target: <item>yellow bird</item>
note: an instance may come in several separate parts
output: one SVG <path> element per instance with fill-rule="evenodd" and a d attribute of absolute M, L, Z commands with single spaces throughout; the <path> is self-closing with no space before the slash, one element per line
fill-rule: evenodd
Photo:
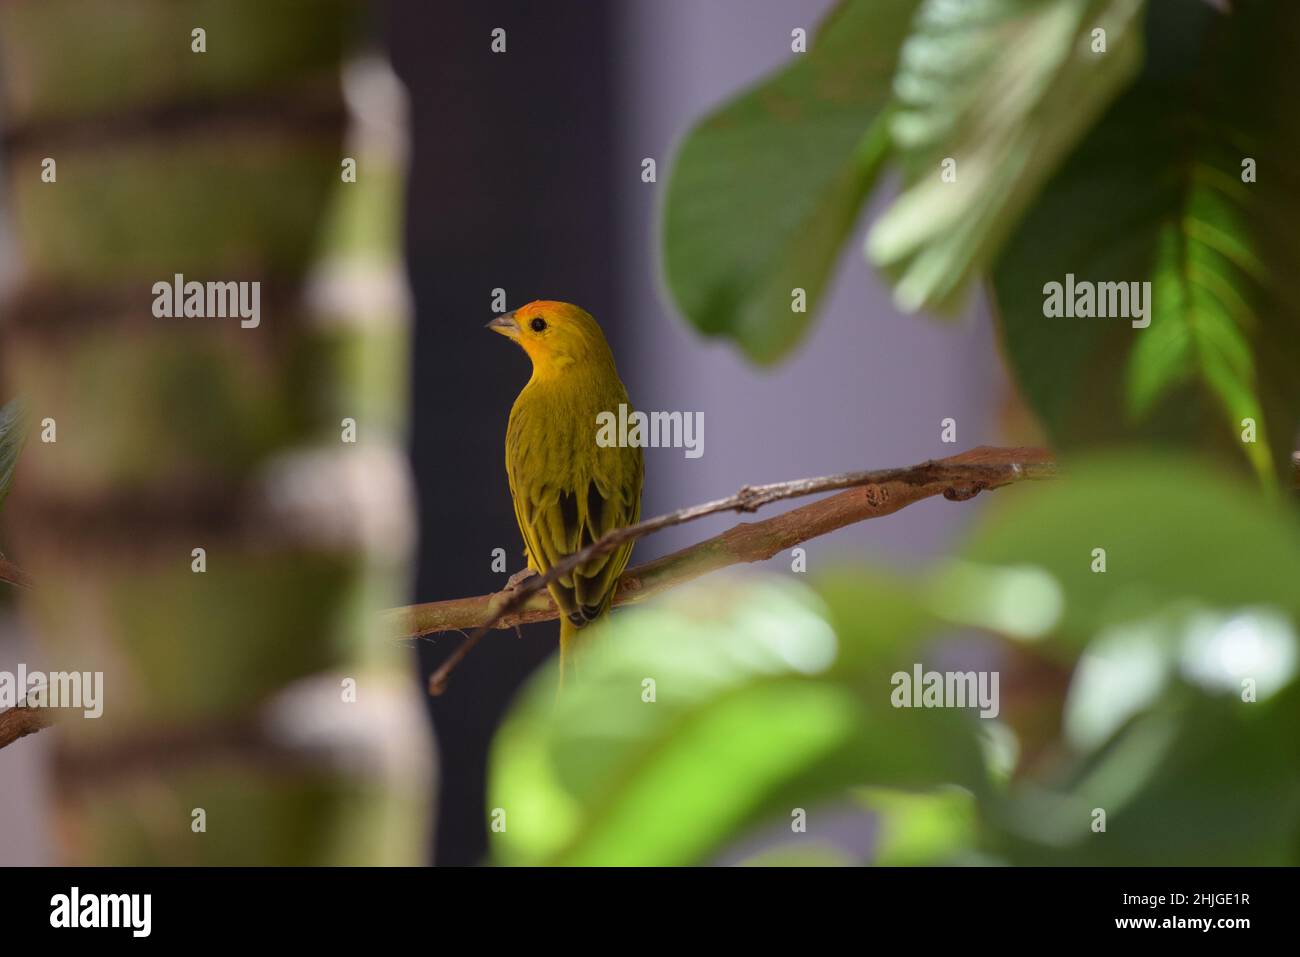
<path fill-rule="evenodd" d="M 512 406 L 506 436 L 506 467 L 516 518 L 525 543 L 528 567 L 539 574 L 613 529 L 638 522 L 644 470 L 640 447 L 601 446 L 597 442 L 599 412 L 618 413 L 620 403 L 631 406 L 607 342 L 594 318 L 579 307 L 563 302 L 539 300 L 491 320 L 487 327 L 520 344 L 532 362 L 532 375 Z M 632 549 L 631 541 L 611 553 L 594 558 L 548 586 L 561 613 L 560 642 L 561 684 L 568 664 L 570 668 L 578 631 L 607 612 Z"/>

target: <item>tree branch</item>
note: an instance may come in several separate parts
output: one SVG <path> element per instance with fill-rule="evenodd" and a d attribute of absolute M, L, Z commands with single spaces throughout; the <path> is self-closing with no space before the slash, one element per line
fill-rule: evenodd
<path fill-rule="evenodd" d="M 962 502 L 982 491 L 1018 482 L 1054 477 L 1057 469 L 1048 451 L 1040 449 L 979 447 L 954 456 L 908 467 L 856 472 L 741 488 L 735 495 L 679 510 L 615 530 L 552 567 L 546 574 L 529 577 L 514 588 L 487 595 L 407 606 L 384 613 L 387 632 L 403 639 L 446 630 L 476 629 L 429 679 L 430 694 L 441 694 L 450 673 L 487 631 L 556 618 L 559 612 L 544 587 L 591 558 L 612 551 L 620 545 L 661 530 L 723 512 L 751 512 L 772 502 L 830 491 L 848 491 L 757 523 L 742 523 L 717 536 L 624 573 L 615 595 L 615 605 L 637 602 L 712 571 L 735 564 L 762 560 L 794 545 L 860 521 L 892 513 L 917 501 L 937 495 Z"/>
<path fill-rule="evenodd" d="M 0 713 L 0 749 L 25 736 L 36 732 L 51 725 L 57 717 L 51 708 L 34 708 L 20 705 Z"/>

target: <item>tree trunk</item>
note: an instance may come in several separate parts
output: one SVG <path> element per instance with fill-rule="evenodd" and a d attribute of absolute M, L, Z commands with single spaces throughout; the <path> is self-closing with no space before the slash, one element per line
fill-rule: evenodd
<path fill-rule="evenodd" d="M 53 786 L 59 837 L 69 862 L 88 864 L 417 864 L 424 856 L 430 782 L 426 721 L 406 651 L 379 635 L 377 611 L 400 600 L 410 545 L 409 486 L 401 453 L 407 339 L 405 291 L 397 261 L 403 156 L 400 94 L 379 62 L 345 62 L 366 10 L 349 0 L 114 0 L 11 0 L 0 5 L 0 51 L 7 221 L 19 267 L 8 279 L 0 344 L 6 393 L 23 394 L 31 431 L 6 508 L 6 551 L 34 580 L 23 599 L 48 669 L 104 673 L 102 718 L 66 714 L 45 734 L 58 736 Z M 260 282 L 260 319 L 156 317 L 159 285 L 179 274 L 188 282 Z M 345 158 L 356 159 L 356 182 L 346 182 Z"/>

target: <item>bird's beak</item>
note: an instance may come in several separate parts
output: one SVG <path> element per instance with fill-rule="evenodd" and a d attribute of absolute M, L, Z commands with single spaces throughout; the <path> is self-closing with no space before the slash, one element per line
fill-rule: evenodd
<path fill-rule="evenodd" d="M 485 327 L 512 339 L 518 339 L 520 331 L 515 318 L 515 312 L 512 311 L 495 317 Z"/>

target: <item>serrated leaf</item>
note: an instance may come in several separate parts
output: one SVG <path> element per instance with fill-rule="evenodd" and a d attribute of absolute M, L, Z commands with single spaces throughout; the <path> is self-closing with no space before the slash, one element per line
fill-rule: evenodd
<path fill-rule="evenodd" d="M 1294 166 L 1300 147 L 1300 72 L 1295 71 L 1295 37 L 1300 35 L 1300 4 L 1239 4 L 1226 16 L 1200 5 L 1174 9 L 1156 4 L 1147 25 L 1148 66 L 1049 184 L 1001 256 L 995 271 L 995 289 L 1008 356 L 1025 395 L 1056 445 L 1069 446 L 1127 439 L 1192 442 L 1247 458 L 1268 485 L 1290 470 L 1289 456 L 1300 419 L 1300 246 L 1293 223 L 1300 215 L 1300 181 Z M 1044 287 L 1069 275 L 1079 282 L 1151 282 L 1150 326 L 1136 329 L 1123 319 L 1044 317 Z M 1258 182 L 1242 181 L 1247 159 L 1256 165 Z M 1243 441 L 1248 419 L 1255 424 L 1255 442 Z"/>

